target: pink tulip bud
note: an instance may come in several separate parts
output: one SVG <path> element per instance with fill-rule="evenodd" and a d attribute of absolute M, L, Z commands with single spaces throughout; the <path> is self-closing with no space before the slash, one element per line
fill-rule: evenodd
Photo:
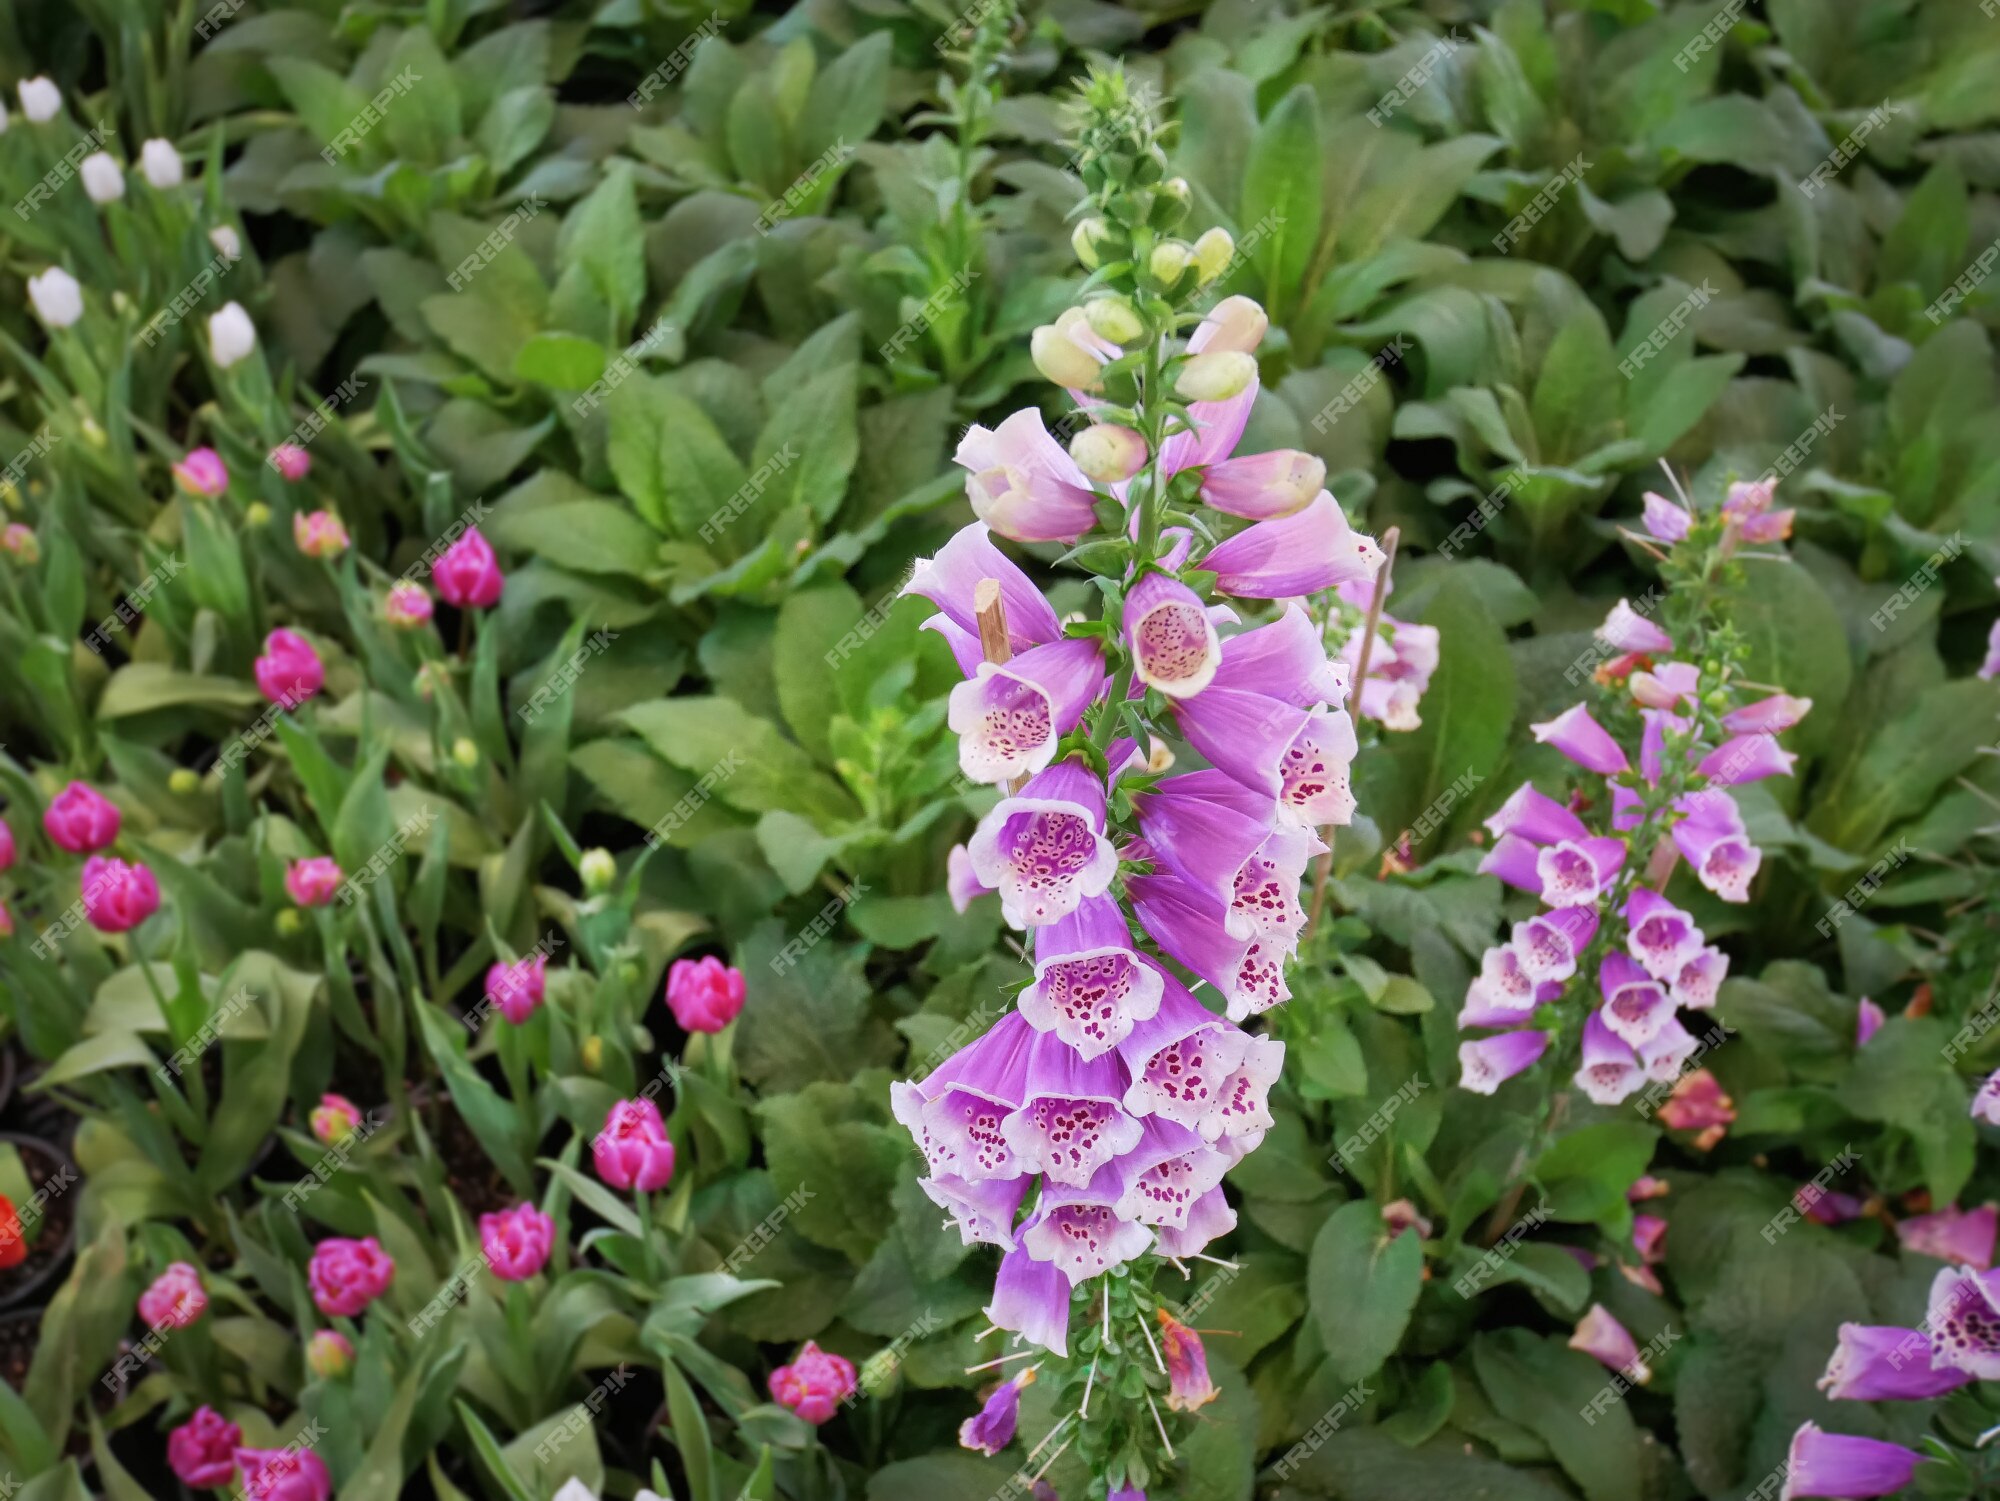
<path fill-rule="evenodd" d="M 170 1433 L 167 1448 L 169 1464 L 178 1479 L 192 1489 L 224 1489 L 233 1481 L 236 1467 L 234 1454 L 242 1439 L 241 1428 L 205 1404 L 196 1410 L 191 1418 Z"/>
<path fill-rule="evenodd" d="M 267 456 L 267 463 L 290 483 L 303 480 L 309 474 L 312 464 L 311 457 L 303 447 L 290 442 L 283 442 L 272 448 Z"/>
<path fill-rule="evenodd" d="M 301 553 L 314 558 L 333 558 L 344 552 L 350 544 L 350 538 L 338 516 L 330 511 L 322 509 L 306 514 L 294 514 L 293 531 L 295 543 Z"/>
<path fill-rule="evenodd" d="M 313 1136 L 324 1145 L 334 1146 L 342 1144 L 352 1136 L 362 1123 L 362 1113 L 352 1101 L 341 1095 L 329 1092 L 322 1095 L 321 1102 L 309 1113 L 309 1123 Z"/>
<path fill-rule="evenodd" d="M 294 861 L 285 872 L 284 885 L 293 902 L 301 907 L 316 907 L 325 905 L 331 901 L 343 882 L 342 871 L 333 859 L 321 856 Z"/>
<path fill-rule="evenodd" d="M 329 1501 L 333 1489 L 331 1476 L 323 1460 L 309 1448 L 289 1447 L 275 1450 L 237 1449 L 234 1457 L 242 1472 L 242 1501 Z"/>
<path fill-rule="evenodd" d="M 0 529 L 0 550 L 14 557 L 25 565 L 32 565 L 40 560 L 40 550 L 37 536 L 32 528 L 23 523 L 8 523 L 4 529 Z"/>
<path fill-rule="evenodd" d="M 305 638 L 287 628 L 270 632 L 264 643 L 265 651 L 253 664 L 256 680 L 265 697 L 273 702 L 293 706 L 317 694 L 324 685 L 324 668 L 315 650 Z"/>
<path fill-rule="evenodd" d="M 676 960 L 670 968 L 666 988 L 666 1000 L 678 1023 L 687 1031 L 719 1033 L 741 1012 L 746 996 L 745 978 L 738 969 L 724 965 L 712 955 L 698 961 Z"/>
<path fill-rule="evenodd" d="M 490 546 L 476 527 L 471 527 L 438 557 L 432 565 L 432 578 L 440 595 L 449 603 L 462 608 L 489 608 L 499 600 L 504 586 L 504 578 Z"/>
<path fill-rule="evenodd" d="M 555 1229 L 554 1221 L 531 1204 L 524 1203 L 511 1209 L 483 1214 L 479 1221 L 479 1230 L 484 1257 L 496 1278 L 505 1281 L 522 1281 L 534 1276 L 542 1270 L 551 1252 Z"/>
<path fill-rule="evenodd" d="M 385 597 L 383 609 L 385 618 L 390 625 L 403 629 L 414 629 L 428 622 L 433 616 L 434 606 L 429 594 L 419 585 L 410 581 L 400 581 L 390 587 Z"/>
<path fill-rule="evenodd" d="M 610 1109 L 604 1128 L 593 1138 L 592 1151 L 597 1174 L 608 1184 L 619 1189 L 651 1192 L 665 1187 L 671 1179 L 675 1163 L 675 1151 L 656 1105 L 649 1099 L 621 1100 Z"/>
<path fill-rule="evenodd" d="M 202 447 L 189 452 L 183 460 L 173 466 L 173 474 L 184 489 L 192 494 L 210 497 L 220 496 L 227 490 L 229 482 L 228 470 L 222 458 L 212 448 Z"/>
<path fill-rule="evenodd" d="M 52 800 L 43 817 L 44 829 L 55 844 L 72 853 L 88 854 L 109 847 L 118 835 L 121 819 L 118 808 L 86 784 L 73 781 Z"/>
<path fill-rule="evenodd" d="M 315 1333 L 307 1343 L 305 1356 L 308 1369 L 321 1380 L 340 1379 L 352 1372 L 355 1356 L 354 1348 L 349 1340 L 337 1331 L 322 1330 Z"/>
<path fill-rule="evenodd" d="M 152 872 L 142 864 L 130 864 L 112 857 L 94 856 L 85 861 L 82 873 L 82 898 L 87 920 L 102 933 L 128 932 L 157 910 L 160 900 L 159 888 Z"/>
<path fill-rule="evenodd" d="M 0 872 L 13 866 L 16 860 L 16 846 L 13 834 L 4 819 L 0 819 Z"/>
<path fill-rule="evenodd" d="M 186 1262 L 174 1262 L 168 1266 L 141 1295 L 138 1301 L 138 1311 L 141 1318 L 153 1329 L 185 1328 L 195 1322 L 208 1307 L 208 1299 L 196 1268 Z"/>
<path fill-rule="evenodd" d="M 13 936 L 15 929 L 11 913 L 4 902 L 0 902 L 0 938 L 7 938 Z"/>
<path fill-rule="evenodd" d="M 792 1363 L 776 1369 L 769 1379 L 769 1389 L 774 1399 L 808 1423 L 819 1425 L 829 1420 L 843 1401 L 856 1390 L 856 1370 L 852 1363 L 843 1357 L 821 1350 L 814 1341 L 808 1340 Z"/>
<path fill-rule="evenodd" d="M 357 1317 L 391 1285 L 395 1270 L 394 1262 L 373 1236 L 358 1240 L 334 1237 L 320 1241 L 314 1249 L 308 1270 L 309 1287 L 316 1307 L 327 1317 Z"/>
<path fill-rule="evenodd" d="M 511 1024 L 523 1025 L 546 998 L 546 957 L 538 954 L 512 963 L 499 962 L 489 967 L 485 979 L 486 993 Z"/>

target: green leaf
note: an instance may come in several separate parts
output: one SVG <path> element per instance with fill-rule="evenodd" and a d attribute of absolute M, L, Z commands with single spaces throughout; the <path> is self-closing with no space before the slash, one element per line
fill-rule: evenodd
<path fill-rule="evenodd" d="M 661 535 L 619 504 L 599 499 L 583 499 L 519 510 L 503 504 L 495 508 L 489 527 L 492 539 L 516 550 L 540 556 L 560 566 L 584 573 L 617 574 L 643 579 L 655 576 L 661 565 Z"/>
<path fill-rule="evenodd" d="M 1879 727 L 1845 777 L 1821 791 L 1809 824 L 1815 833 L 1847 850 L 1868 851 L 1895 823 L 1922 811 L 1946 781 L 1972 762 L 1992 739 L 1995 715 L 2000 713 L 2000 682 L 1964 679 L 1929 689 L 1911 707 Z"/>
<path fill-rule="evenodd" d="M 846 362 L 818 376 L 778 405 L 757 437 L 752 461 L 753 485 L 780 509 L 793 505 L 806 505 L 824 525 L 840 511 L 859 452 L 859 428 L 856 414 L 858 365 Z"/>
<path fill-rule="evenodd" d="M 1245 166 L 1238 223 L 1242 235 L 1260 234 L 1253 260 L 1263 284 L 1265 303 L 1276 320 L 1294 305 L 1319 241 L 1323 213 L 1318 108 L 1312 88 L 1302 82 L 1287 93 L 1260 126 Z"/>
<path fill-rule="evenodd" d="M 1562 1221 L 1597 1221 L 1612 1234 L 1629 1222 L 1630 1209 L 1625 1194 L 1645 1172 L 1660 1133 L 1654 1128 L 1630 1121 L 1614 1121 L 1585 1126 L 1564 1135 L 1543 1152 L 1532 1173 L 1547 1192 L 1549 1216 Z"/>
<path fill-rule="evenodd" d="M 1589 1501 L 1631 1501 L 1639 1464 L 1637 1434 L 1629 1411 L 1610 1382 L 1611 1373 L 1588 1356 L 1566 1347 L 1559 1336 L 1540 1338 L 1520 1328 L 1477 1335 L 1473 1345 L 1473 1361 L 1488 1399 L 1502 1416 L 1538 1434 Z"/>
<path fill-rule="evenodd" d="M 662 383 L 649 378 L 629 378 L 606 398 L 607 459 L 621 489 L 647 521 L 664 532 L 709 543 L 730 533 L 745 510 L 764 510 L 744 488 L 747 472 L 702 408 Z"/>
<path fill-rule="evenodd" d="M 512 372 L 519 380 L 530 381 L 561 391 L 584 391 L 604 375 L 607 357 L 606 349 L 595 340 L 568 333 L 544 332 L 535 334 L 521 345 L 513 360 Z"/>
<path fill-rule="evenodd" d="M 816 76 L 795 129 L 797 156 L 808 164 L 836 146 L 854 150 L 873 137 L 886 111 L 894 37 L 888 30 L 876 30 L 848 49 Z"/>
<path fill-rule="evenodd" d="M 802 745 L 824 762 L 832 759 L 829 737 L 831 720 L 842 711 L 838 676 L 828 659 L 830 650 L 863 616 L 862 600 L 843 581 L 787 595 L 779 611 L 773 643 L 773 669 L 779 700 L 787 723 Z"/>
<path fill-rule="evenodd" d="M 602 334 L 608 342 L 623 340 L 633 328 L 646 292 L 645 235 L 638 209 L 631 165 L 613 159 L 598 187 L 573 208 L 565 219 L 557 241 L 557 266 L 560 274 L 580 269 L 597 295 L 612 310 L 613 326 L 603 330 L 576 330 Z"/>
<path fill-rule="evenodd" d="M 132 662 L 114 671 L 98 699 L 97 714 L 100 721 L 108 721 L 171 707 L 244 708 L 261 703 L 261 695 L 255 687 L 234 679 L 184 672 L 164 663 Z"/>
<path fill-rule="evenodd" d="M 1312 1309 L 1331 1367 L 1340 1383 L 1361 1382 L 1378 1370 L 1400 1343 L 1422 1288 L 1423 1255 L 1419 1238 L 1412 1233 L 1390 1237 L 1378 1204 L 1359 1199 L 1335 1210 L 1314 1238 L 1307 1278 Z"/>
<path fill-rule="evenodd" d="M 620 717 L 666 761 L 699 775 L 715 772 L 714 795 L 731 805 L 754 814 L 779 808 L 800 814 L 825 831 L 858 813 L 844 789 L 816 767 L 803 749 L 784 738 L 776 726 L 722 696 L 677 698 L 629 708 Z"/>

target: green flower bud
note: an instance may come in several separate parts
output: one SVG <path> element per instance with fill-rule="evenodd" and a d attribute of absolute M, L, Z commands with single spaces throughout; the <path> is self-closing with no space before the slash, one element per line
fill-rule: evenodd
<path fill-rule="evenodd" d="M 592 1033 L 584 1039 L 580 1048 L 580 1056 L 584 1069 L 593 1075 L 601 1070 L 604 1059 L 604 1042 L 601 1036 Z"/>
<path fill-rule="evenodd" d="M 1225 401 L 1244 391 L 1257 376 L 1257 365 L 1253 356 L 1237 351 L 1197 354 L 1183 366 L 1176 380 L 1175 391 L 1185 400 L 1199 402 Z"/>
<path fill-rule="evenodd" d="M 595 897 L 606 892 L 617 877 L 616 861 L 609 851 L 600 847 L 585 852 L 580 860 L 579 873 L 586 894 Z"/>
<path fill-rule="evenodd" d="M 480 757 L 478 746 L 468 737 L 457 737 L 451 748 L 451 756 L 454 762 L 464 768 L 470 769 L 478 764 Z"/>
<path fill-rule="evenodd" d="M 244 515 L 245 525 L 252 527 L 262 527 L 268 524 L 271 518 L 270 508 L 264 502 L 256 501 L 246 507 Z"/>
<path fill-rule="evenodd" d="M 1073 249 L 1080 263 L 1088 270 L 1097 270 L 1101 260 L 1100 248 L 1110 237 L 1110 228 L 1102 218 L 1092 217 L 1080 221 L 1074 228 L 1071 241 Z"/>
<path fill-rule="evenodd" d="M 1111 424 L 1095 424 L 1078 433 L 1069 446 L 1071 457 L 1086 476 L 1099 483 L 1109 485 L 1128 479 L 1145 464 L 1148 454 L 1147 445 L 1142 435 L 1127 427 Z"/>
<path fill-rule="evenodd" d="M 174 769 L 168 780 L 169 789 L 176 795 L 185 796 L 195 793 L 200 788 L 200 777 L 194 770 L 184 767 Z"/>
<path fill-rule="evenodd" d="M 1145 336 L 1145 325 L 1129 301 L 1121 296 L 1108 296 L 1093 299 L 1084 305 L 1084 314 L 1091 328 L 1101 337 L 1120 346 L 1130 345 Z"/>
<path fill-rule="evenodd" d="M 1199 282 L 1203 285 L 1211 283 L 1227 268 L 1235 253 L 1235 243 L 1227 231 L 1218 226 L 1210 229 L 1198 238 L 1193 247 L 1193 254 Z"/>
<path fill-rule="evenodd" d="M 275 919 L 275 927 L 279 934 L 289 937 L 298 935 L 303 929 L 303 915 L 298 909 L 288 907 L 278 912 Z"/>

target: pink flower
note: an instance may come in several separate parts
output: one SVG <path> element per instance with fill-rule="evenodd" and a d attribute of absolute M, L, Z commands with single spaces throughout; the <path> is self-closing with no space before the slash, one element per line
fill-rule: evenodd
<path fill-rule="evenodd" d="M 710 955 L 697 961 L 681 959 L 671 965 L 666 985 L 666 1000 L 678 1023 L 687 1031 L 719 1033 L 742 1011 L 747 988 L 741 972 Z"/>
<path fill-rule="evenodd" d="M 385 1292 L 394 1278 L 395 1264 L 373 1236 L 358 1240 L 333 1236 L 315 1245 L 307 1275 L 314 1303 L 324 1316 L 356 1317 L 365 1311 L 369 1304 Z"/>
<path fill-rule="evenodd" d="M 202 447 L 189 452 L 182 461 L 173 466 L 173 475 L 189 493 L 211 497 L 220 496 L 228 489 L 229 475 L 225 463 L 212 448 Z"/>
<path fill-rule="evenodd" d="M 243 1471 L 243 1501 L 329 1501 L 333 1489 L 331 1476 L 324 1462 L 311 1449 L 299 1448 L 264 1450 L 240 1448 L 234 1453 L 236 1461 Z"/>
<path fill-rule="evenodd" d="M 492 999 L 509 1022 L 516 1025 L 524 1024 L 545 999 L 546 956 L 537 954 L 512 963 L 496 963 L 489 967 L 485 978 L 486 995 Z"/>
<path fill-rule="evenodd" d="M 0 871 L 11 868 L 16 861 L 16 844 L 11 830 L 4 819 L 0 819 Z"/>
<path fill-rule="evenodd" d="M 174 1262 L 168 1266 L 141 1295 L 137 1304 L 140 1317 L 151 1327 L 157 1329 L 184 1328 L 195 1322 L 208 1307 L 208 1299 L 196 1268 L 186 1262 Z"/>
<path fill-rule="evenodd" d="M 302 859 L 292 862 L 285 872 L 284 882 L 287 892 L 299 907 L 318 907 L 329 903 L 343 882 L 342 871 L 333 859 L 322 856 Z"/>
<path fill-rule="evenodd" d="M 267 456 L 267 463 L 287 481 L 296 482 L 303 480 L 310 471 L 312 463 L 310 456 L 304 448 L 291 442 L 283 442 L 272 448 Z"/>
<path fill-rule="evenodd" d="M 259 688 L 270 701 L 292 707 L 318 693 L 324 685 L 324 668 L 315 650 L 305 638 L 288 629 L 277 629 L 268 635 L 264 644 L 264 654 L 254 661 L 254 672 Z"/>
<path fill-rule="evenodd" d="M 114 933 L 129 931 L 157 910 L 161 899 L 157 882 L 151 871 L 143 864 L 129 864 L 116 858 L 93 856 L 85 862 L 82 873 L 82 899 L 88 921 L 101 932 Z"/>
<path fill-rule="evenodd" d="M 854 1392 L 856 1385 L 856 1367 L 843 1357 L 821 1350 L 814 1341 L 807 1340 L 793 1363 L 775 1369 L 769 1380 L 769 1389 L 774 1399 L 808 1423 L 819 1425 L 829 1420 L 839 1405 Z"/>
<path fill-rule="evenodd" d="M 338 516 L 329 510 L 322 509 L 307 513 L 294 513 L 293 532 L 295 543 L 301 553 L 314 558 L 333 558 L 345 551 L 350 544 L 350 538 Z"/>
<path fill-rule="evenodd" d="M 0 938 L 12 937 L 14 931 L 14 923 L 10 912 L 4 902 L 0 902 Z"/>
<path fill-rule="evenodd" d="M 1433 1223 L 1420 1212 L 1411 1200 L 1404 1197 L 1381 1206 L 1384 1225 L 1390 1232 L 1391 1239 L 1414 1227 L 1420 1239 L 1428 1239 L 1433 1233 Z"/>
<path fill-rule="evenodd" d="M 504 1281 L 523 1281 L 537 1274 L 547 1261 L 551 1251 L 555 1228 L 554 1221 L 530 1203 L 524 1203 L 512 1209 L 484 1214 L 479 1219 L 479 1230 L 484 1257 L 496 1277 Z"/>
<path fill-rule="evenodd" d="M 1660 1217 L 1644 1214 L 1635 1214 L 1633 1240 L 1643 1262 L 1649 1265 L 1660 1263 L 1664 1258 L 1663 1242 L 1668 1229 L 1668 1222 Z"/>
<path fill-rule="evenodd" d="M 203 1405 L 188 1420 L 169 1434 L 167 1450 L 170 1466 L 181 1482 L 193 1489 L 222 1489 L 230 1484 L 236 1468 L 234 1453 L 242 1438 L 240 1426 L 229 1421 L 211 1407 Z"/>
<path fill-rule="evenodd" d="M 1192 1413 L 1220 1396 L 1209 1377 L 1203 1344 L 1194 1330 L 1171 1316 L 1164 1308 L 1156 1308 L 1156 1313 L 1162 1332 L 1162 1348 L 1170 1380 L 1170 1390 L 1166 1400 L 1169 1408 Z"/>
<path fill-rule="evenodd" d="M 43 817 L 44 828 L 54 843 L 72 853 L 89 854 L 111 846 L 118 834 L 122 817 L 118 808 L 86 784 L 73 780 L 50 804 Z"/>
<path fill-rule="evenodd" d="M 354 1347 L 346 1337 L 334 1330 L 320 1330 L 307 1341 L 305 1356 L 307 1366 L 316 1377 L 323 1380 L 343 1378 L 352 1371 L 355 1357 Z"/>
<path fill-rule="evenodd" d="M 310 1130 L 317 1140 L 326 1145 L 338 1145 L 350 1138 L 361 1124 L 362 1114 L 358 1107 L 344 1096 L 333 1093 L 323 1093 L 321 1103 L 309 1113 Z"/>
<path fill-rule="evenodd" d="M 434 613 L 434 605 L 428 593 L 420 585 L 404 579 L 390 586 L 384 599 L 383 612 L 388 624 L 403 629 L 414 629 L 429 621 Z"/>
<path fill-rule="evenodd" d="M 676 1151 L 667 1134 L 659 1110 L 650 1099 L 621 1100 L 609 1110 L 604 1128 L 593 1138 L 592 1151 L 596 1172 L 605 1182 L 618 1189 L 652 1192 L 666 1186 L 673 1174 Z"/>
<path fill-rule="evenodd" d="M 439 593 L 447 602 L 459 607 L 487 608 L 499 601 L 504 585 L 504 579 L 490 546 L 476 527 L 471 527 L 436 559 L 432 566 L 432 579 Z"/>
<path fill-rule="evenodd" d="M 1959 1265 L 1986 1270 L 1992 1266 L 1996 1239 L 1996 1227 L 2000 1225 L 1995 1206 L 1990 1204 L 1971 1211 L 1961 1211 L 1954 1205 L 1930 1214 L 1903 1219 L 1896 1224 L 1897 1235 L 1905 1250 Z"/>
<path fill-rule="evenodd" d="M 1744 540 L 1754 543 L 1782 540 L 1791 535 L 1794 510 L 1771 510 L 1777 482 L 1776 478 L 1749 483 L 1738 482 L 1730 485 L 1722 509 L 1724 520 L 1738 527 Z"/>
<path fill-rule="evenodd" d="M 1673 1130 L 1692 1130 L 1700 1133 L 1693 1144 L 1703 1151 L 1711 1149 L 1726 1133 L 1727 1126 L 1736 1118 L 1733 1102 L 1709 1070 L 1696 1069 L 1680 1077 L 1669 1098 L 1659 1109 L 1658 1116 L 1662 1124 Z"/>
<path fill-rule="evenodd" d="M 1626 1375 L 1628 1379 L 1642 1384 L 1650 1380 L 1651 1372 L 1643 1360 L 1635 1340 L 1622 1324 L 1600 1303 L 1593 1303 L 1572 1334 L 1569 1347 L 1591 1356 L 1610 1369 Z"/>
<path fill-rule="evenodd" d="M 24 523 L 14 522 L 0 529 L 0 550 L 30 566 L 39 561 L 40 553 L 38 538 L 33 529 Z"/>

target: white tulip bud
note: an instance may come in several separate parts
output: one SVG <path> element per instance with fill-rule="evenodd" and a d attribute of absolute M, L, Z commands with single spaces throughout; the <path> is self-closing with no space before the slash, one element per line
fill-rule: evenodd
<path fill-rule="evenodd" d="M 1045 378 L 1067 389 L 1091 390 L 1101 384 L 1101 364 L 1097 357 L 1077 343 L 1059 325 L 1038 326 L 1031 335 L 1031 355 L 1036 368 Z"/>
<path fill-rule="evenodd" d="M 1070 445 L 1070 455 L 1079 468 L 1092 480 L 1108 485 L 1129 479 L 1145 464 L 1148 454 L 1147 445 L 1142 435 L 1128 427 L 1112 424 L 1095 424 L 1078 433 Z"/>
<path fill-rule="evenodd" d="M 18 86 L 18 93 L 23 113 L 32 122 L 41 123 L 52 119 L 62 109 L 62 95 L 56 84 L 44 75 L 22 81 Z"/>
<path fill-rule="evenodd" d="M 1099 244 L 1109 236 L 1109 229 L 1104 220 L 1095 217 L 1081 220 L 1072 232 L 1072 247 L 1080 263 L 1087 269 L 1094 270 L 1100 265 Z"/>
<path fill-rule="evenodd" d="M 1218 226 L 1210 229 L 1199 237 L 1192 248 L 1199 282 L 1204 286 L 1215 280 L 1227 268 L 1235 253 L 1235 243 L 1227 231 Z"/>
<path fill-rule="evenodd" d="M 80 286 L 73 276 L 60 267 L 50 267 L 40 275 L 28 278 L 27 288 L 32 306 L 38 319 L 49 329 L 68 328 L 81 317 L 83 309 Z"/>
<path fill-rule="evenodd" d="M 1235 351 L 1249 353 L 1257 348 L 1268 329 L 1268 316 L 1259 303 L 1249 297 L 1232 296 L 1217 304 L 1203 322 L 1209 333 L 1203 345 L 1205 352 Z"/>
<path fill-rule="evenodd" d="M 242 257 L 242 248 L 240 239 L 233 227 L 228 225 L 219 225 L 211 230 L 208 237 L 211 243 L 227 261 L 234 262 Z"/>
<path fill-rule="evenodd" d="M 1101 337 L 1120 346 L 1128 345 L 1143 337 L 1146 327 L 1128 300 L 1120 296 L 1109 296 L 1094 299 L 1084 305 L 1084 314 L 1092 330 Z"/>
<path fill-rule="evenodd" d="M 143 175 L 153 188 L 164 191 L 181 185 L 184 179 L 183 163 L 179 153 L 171 142 L 161 137 L 144 141 L 142 146 L 140 164 Z"/>
<path fill-rule="evenodd" d="M 1225 401 L 1239 394 L 1248 387 L 1257 374 L 1257 363 L 1252 355 L 1238 351 L 1222 351 L 1197 354 L 1183 366 L 1176 380 L 1175 391 L 1185 400 L 1199 402 Z"/>
<path fill-rule="evenodd" d="M 255 327 L 246 311 L 234 300 L 209 317 L 208 328 L 211 358 L 219 368 L 230 368 L 252 352 L 258 342 Z"/>
<path fill-rule="evenodd" d="M 1171 288 L 1185 273 L 1191 263 L 1192 257 L 1189 247 L 1184 242 L 1170 240 L 1161 242 L 1154 250 L 1149 260 L 1148 269 L 1153 277 L 1165 286 Z"/>
<path fill-rule="evenodd" d="M 80 164 L 79 171 L 86 193 L 93 202 L 101 205 L 121 199 L 125 192 L 124 177 L 119 165 L 108 153 L 100 151 L 87 156 Z"/>

